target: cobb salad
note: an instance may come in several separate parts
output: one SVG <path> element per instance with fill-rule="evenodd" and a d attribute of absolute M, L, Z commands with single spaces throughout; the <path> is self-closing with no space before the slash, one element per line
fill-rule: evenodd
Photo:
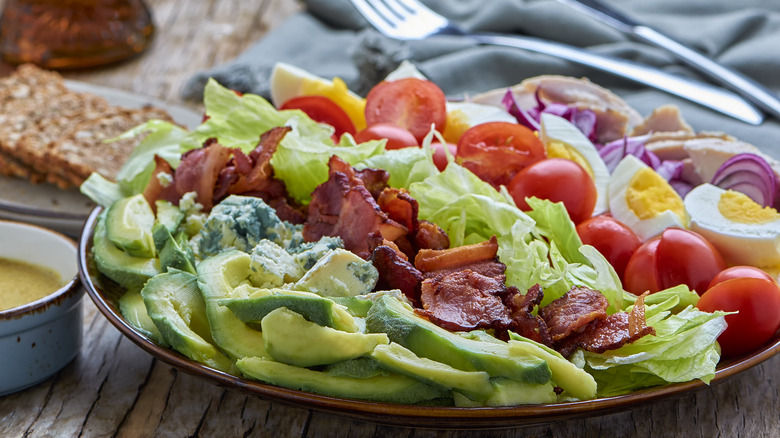
<path fill-rule="evenodd" d="M 210 368 L 266 383 L 338 397 L 397 403 L 474 407 L 550 403 L 619 395 L 665 383 L 712 379 L 721 356 L 738 356 L 764 345 L 780 328 L 780 291 L 774 278 L 778 263 L 775 161 L 770 157 L 721 133 L 695 133 L 673 108 L 663 108 L 643 119 L 618 97 L 584 79 L 535 77 L 509 89 L 490 91 L 455 103 L 407 63 L 362 98 L 349 91 L 343 81 L 320 78 L 289 65 L 278 64 L 272 77 L 272 101 L 226 89 L 212 80 L 206 85 L 204 123 L 190 132 L 167 122 L 151 121 L 123 135 L 143 137 L 113 183 L 94 173 L 80 190 L 103 207 L 92 236 L 91 258 L 107 284 L 123 291 L 118 305 L 127 322 L 152 340 Z"/>

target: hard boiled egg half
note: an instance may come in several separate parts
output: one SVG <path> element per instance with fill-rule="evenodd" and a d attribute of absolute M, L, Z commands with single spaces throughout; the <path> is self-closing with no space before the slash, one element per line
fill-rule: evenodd
<path fill-rule="evenodd" d="M 364 114 L 365 100 L 348 89 L 344 81 L 339 78 L 335 78 L 331 81 L 322 78 L 300 68 L 284 63 L 275 63 L 270 79 L 270 93 L 272 102 L 277 108 L 292 98 L 301 96 L 318 95 L 327 97 L 335 103 L 345 111 L 358 131 L 367 127 Z"/>
<path fill-rule="evenodd" d="M 658 235 L 669 227 L 687 228 L 688 219 L 684 204 L 682 199 L 666 180 L 650 167 L 632 155 L 627 155 L 617 166 L 611 175 L 608 187 L 610 212 L 614 218 L 630 228 L 644 241 Z"/>
<path fill-rule="evenodd" d="M 577 127 L 562 117 L 547 113 L 541 113 L 539 136 L 546 149 L 548 158 L 565 158 L 573 161 L 580 165 L 591 177 L 595 184 L 597 192 L 597 198 L 593 214 L 596 215 L 607 212 L 609 208 L 609 187 L 610 174 L 606 165 L 593 144 Z"/>
<path fill-rule="evenodd" d="M 741 192 L 726 190 L 710 184 L 701 184 L 685 196 L 685 207 L 691 219 L 691 229 L 704 237 L 720 251 L 727 263 L 735 265 L 749 265 L 761 267 L 772 267 L 780 265 L 780 214 L 773 208 L 761 206 Z"/>

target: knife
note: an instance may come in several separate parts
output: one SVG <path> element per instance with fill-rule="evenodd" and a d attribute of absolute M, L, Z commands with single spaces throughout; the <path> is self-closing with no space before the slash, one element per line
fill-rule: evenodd
<path fill-rule="evenodd" d="M 780 100 L 776 94 L 757 82 L 734 70 L 719 64 L 701 53 L 687 47 L 668 36 L 636 21 L 598 0 L 557 0 L 583 12 L 598 20 L 634 37 L 640 40 L 662 48 L 672 53 L 684 63 L 697 70 L 714 81 L 736 92 L 774 117 L 780 119 Z"/>

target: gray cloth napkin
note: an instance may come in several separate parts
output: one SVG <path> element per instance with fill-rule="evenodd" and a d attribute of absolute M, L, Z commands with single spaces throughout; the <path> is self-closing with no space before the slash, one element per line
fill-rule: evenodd
<path fill-rule="evenodd" d="M 282 23 L 230 63 L 196 75 L 189 80 L 182 92 L 184 98 L 199 100 L 206 80 L 210 77 L 231 88 L 268 97 L 268 77 L 275 62 L 287 62 L 326 78 L 338 76 L 354 91 L 363 95 L 404 59 L 408 59 L 453 98 L 515 84 L 528 77 L 544 74 L 557 74 L 588 78 L 622 96 L 644 116 L 660 105 L 672 103 L 680 107 L 684 117 L 695 129 L 723 131 L 759 147 L 780 160 L 780 122 L 770 118 L 759 127 L 754 127 L 706 109 L 698 105 L 608 74 L 542 54 L 507 48 L 477 45 L 460 38 L 449 36 L 402 42 L 388 39 L 373 30 L 348 0 L 304 0 L 306 10 Z M 604 0 L 633 18 L 655 27 L 723 64 L 743 72 L 775 91 L 780 91 L 780 2 L 761 0 Z M 470 30 L 529 35 L 587 48 L 596 52 L 652 65 L 688 77 L 701 78 L 665 51 L 639 42 L 554 0 L 423 0 L 428 6 Z"/>

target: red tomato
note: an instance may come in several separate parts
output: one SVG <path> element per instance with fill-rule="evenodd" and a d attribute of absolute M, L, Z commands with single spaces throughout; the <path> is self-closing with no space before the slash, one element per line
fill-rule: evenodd
<path fill-rule="evenodd" d="M 464 132 L 458 142 L 456 158 L 458 162 L 484 180 L 497 187 L 508 184 L 517 172 L 524 168 L 545 158 L 546 154 L 543 144 L 532 130 L 522 125 L 505 122 L 488 122 L 473 126 Z"/>
<path fill-rule="evenodd" d="M 624 281 L 625 270 L 629 260 L 642 243 L 638 236 L 627 226 L 608 215 L 599 215 L 586 220 L 577 225 L 577 232 L 582 242 L 593 246 L 609 261 L 622 281 Z"/>
<path fill-rule="evenodd" d="M 774 278 L 766 272 L 758 268 L 750 266 L 733 266 L 722 271 L 715 276 L 709 284 L 709 288 L 711 288 L 717 284 L 730 279 L 747 277 L 763 279 L 775 282 Z"/>
<path fill-rule="evenodd" d="M 776 333 L 780 327 L 780 288 L 775 282 L 757 278 L 744 277 L 730 279 L 717 284 L 705 292 L 696 305 L 700 310 L 711 312 L 718 310 L 739 312 L 725 317 L 728 327 L 718 338 L 724 357 L 735 356 L 747 353 L 756 349 L 771 339 Z"/>
<path fill-rule="evenodd" d="M 722 257 L 716 248 L 700 235 L 688 230 L 676 228 L 668 228 L 662 234 L 660 243 L 658 247 L 658 271 L 660 286 L 664 289 L 681 284 L 687 285 L 701 295 L 706 291 L 713 278 L 727 267 Z"/>
<path fill-rule="evenodd" d="M 323 96 L 312 95 L 295 97 L 283 103 L 279 108 L 281 110 L 298 109 L 304 112 L 312 119 L 318 122 L 330 125 L 335 128 L 334 136 L 337 140 L 344 132 L 356 135 L 356 129 L 353 123 L 345 111 L 330 99 Z"/>
<path fill-rule="evenodd" d="M 718 251 L 700 235 L 692 231 L 676 228 L 668 228 L 661 235 L 643 244 L 630 259 L 626 268 L 626 290 L 638 294 L 650 289 L 651 293 L 678 285 L 684 284 L 701 295 L 706 291 L 714 277 L 727 267 Z"/>
<path fill-rule="evenodd" d="M 657 270 L 657 250 L 660 242 L 660 238 L 655 238 L 645 242 L 635 250 L 627 263 L 624 276 L 625 280 L 623 285 L 626 291 L 639 295 L 647 291 L 651 293 L 662 290 L 658 279 Z"/>
<path fill-rule="evenodd" d="M 382 82 L 373 87 L 369 92 L 366 98 L 365 115 L 367 126 L 371 126 L 379 123 L 390 123 L 410 131 L 414 136 L 419 144 L 430 131 L 433 124 L 438 132 L 442 132 L 446 124 L 446 97 L 441 89 L 434 83 L 430 81 L 416 78 L 405 78 L 400 80 Z"/>
<path fill-rule="evenodd" d="M 433 153 L 433 161 L 439 171 L 443 171 L 449 163 L 445 152 L 443 144 L 439 142 L 433 142 L 431 146 Z M 450 153 L 454 158 L 457 150 L 457 146 L 453 144 L 447 143 L 447 147 Z"/>
<path fill-rule="evenodd" d="M 507 188 L 521 210 L 531 209 L 525 201 L 525 197 L 535 197 L 556 202 L 562 202 L 574 223 L 579 223 L 591 217 L 596 203 L 597 193 L 594 182 L 585 170 L 575 162 L 567 159 L 552 158 L 539 161 L 524 168 L 511 180 Z"/>
<path fill-rule="evenodd" d="M 412 133 L 407 130 L 391 124 L 385 123 L 380 123 L 368 127 L 360 131 L 354 137 L 359 144 L 370 140 L 387 139 L 386 149 L 401 149 L 401 148 L 418 146 L 418 142 Z"/>

